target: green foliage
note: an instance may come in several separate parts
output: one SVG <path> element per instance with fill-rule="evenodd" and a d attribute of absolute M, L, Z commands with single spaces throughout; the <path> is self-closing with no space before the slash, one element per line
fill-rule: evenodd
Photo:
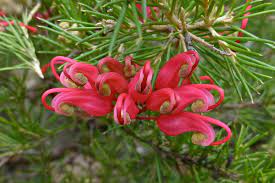
<path fill-rule="evenodd" d="M 273 74 L 275 70 L 273 53 L 275 44 L 272 24 L 274 5 L 269 1 L 260 0 L 244 3 L 240 1 L 220 0 L 142 0 L 138 1 L 116 0 L 80 0 L 76 1 L 60 0 L 43 2 L 42 10 L 53 6 L 54 12 L 50 19 L 39 22 L 39 34 L 29 35 L 26 30 L 16 24 L 7 28 L 5 32 L 0 32 L 0 78 L 0 182 L 271 182 L 275 179 L 274 158 L 275 141 L 274 130 L 275 107 L 274 94 L 275 96 Z M 186 33 L 191 35 L 194 48 L 200 53 L 201 61 L 193 79 L 203 75 L 210 75 L 218 85 L 225 89 L 225 103 L 216 111 L 209 114 L 214 117 L 226 122 L 233 131 L 233 137 L 231 141 L 219 147 L 202 147 L 191 144 L 190 133 L 173 137 L 164 136 L 152 121 L 137 121 L 129 126 L 121 127 L 108 118 L 92 119 L 83 119 L 62 117 L 45 110 L 40 103 L 41 93 L 49 88 L 61 86 L 48 74 L 43 81 L 31 72 L 17 69 L 31 69 L 40 72 L 33 64 L 48 63 L 51 58 L 57 55 L 71 56 L 80 61 L 95 64 L 102 58 L 109 55 L 118 58 L 122 63 L 125 56 L 132 54 L 135 62 L 142 65 L 144 60 L 150 60 L 155 72 L 153 83 L 158 71 L 165 62 L 175 54 L 185 51 L 187 46 L 184 40 Z M 245 9 L 249 4 L 253 4 L 247 30 L 240 29 L 240 22 L 244 19 Z M 147 6 L 160 8 L 160 15 L 153 11 L 151 17 L 145 13 Z M 225 132 L 218 129 L 217 138 L 222 138 Z M 141 4 L 141 12 L 135 7 L 136 3 Z M 240 38 L 236 36 L 239 31 L 245 35 Z M 38 21 L 32 20 L 30 25 L 37 25 Z M 65 28 L 64 23 L 70 26 Z M 234 41 L 241 40 L 240 44 Z M 243 101 L 255 101 L 253 103 Z"/>

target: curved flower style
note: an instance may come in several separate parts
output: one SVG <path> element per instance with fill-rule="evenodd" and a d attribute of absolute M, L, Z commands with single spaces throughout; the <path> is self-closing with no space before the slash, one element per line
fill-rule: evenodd
<path fill-rule="evenodd" d="M 173 57 L 161 68 L 157 78 L 155 87 L 156 89 L 167 88 L 175 88 L 179 85 L 180 78 L 189 78 L 194 70 L 197 66 L 199 61 L 199 57 L 197 53 L 197 52 L 191 50 L 191 51 L 184 52 Z"/>
<path fill-rule="evenodd" d="M 78 62 L 72 59 L 67 57 L 57 56 L 51 60 L 50 65 L 53 73 L 57 80 L 58 79 L 65 86 L 71 88 L 76 88 L 80 87 L 91 88 L 90 86 L 95 82 L 96 78 L 98 75 L 98 69 L 94 66 L 89 64 L 83 63 Z M 66 64 L 63 69 L 63 71 L 60 75 L 56 72 L 55 65 L 58 64 L 65 64 L 66 62 Z"/>
<path fill-rule="evenodd" d="M 100 74 L 97 78 L 95 85 L 96 88 L 98 89 L 99 93 L 100 94 L 104 96 L 109 96 L 119 93 L 127 92 L 128 88 L 128 83 L 126 79 L 121 75 L 117 73 L 113 72 L 110 72 L 106 73 Z"/>
<path fill-rule="evenodd" d="M 123 72 L 124 66 L 120 62 L 115 59 L 111 57 L 106 57 L 102 59 L 101 59 L 98 64 L 97 66 L 99 70 L 100 73 L 111 72 L 115 72 L 121 74 L 123 77 L 124 73 L 124 70 Z"/>
<path fill-rule="evenodd" d="M 209 83 L 214 85 L 215 83 L 213 79 L 209 76 L 200 76 L 200 78 L 199 76 L 200 80 L 205 81 L 209 81 Z"/>
<path fill-rule="evenodd" d="M 53 88 L 44 92 L 41 99 L 44 106 L 48 109 L 60 114 L 70 116 L 68 115 L 79 114 L 77 113 L 83 114 L 83 112 L 89 116 L 103 116 L 111 112 L 112 110 L 112 100 L 108 97 L 101 96 L 97 94 L 98 93 L 93 90 L 84 90 L 72 88 Z M 46 102 L 46 98 L 49 94 L 53 94 L 51 93 L 59 93 L 53 99 L 50 107 Z"/>
<path fill-rule="evenodd" d="M 177 114 L 169 115 L 162 115 L 158 118 L 157 119 L 157 123 L 161 131 L 170 136 L 175 136 L 188 132 L 196 132 L 192 137 L 192 142 L 195 144 L 204 146 L 213 145 L 219 145 L 229 140 L 232 134 L 231 131 L 228 126 L 221 122 L 215 119 L 208 117 L 188 112 L 182 112 Z M 227 133 L 227 135 L 224 139 L 214 142 L 215 134 L 213 127 L 208 123 L 211 123 L 221 127 L 225 129 Z"/>
<path fill-rule="evenodd" d="M 136 118 L 136 117 L 139 112 L 139 110 L 136 105 L 134 101 L 128 94 L 124 93 L 120 94 L 117 100 L 117 102 L 114 108 L 114 119 L 116 123 L 123 125 L 130 124 L 132 120 Z"/>
<path fill-rule="evenodd" d="M 153 75 L 153 71 L 150 65 L 150 63 L 148 60 L 143 67 L 141 69 L 134 77 L 130 82 L 128 86 L 129 93 L 136 102 L 141 104 L 145 102 L 148 98 L 152 92 L 152 86 L 151 82 Z"/>

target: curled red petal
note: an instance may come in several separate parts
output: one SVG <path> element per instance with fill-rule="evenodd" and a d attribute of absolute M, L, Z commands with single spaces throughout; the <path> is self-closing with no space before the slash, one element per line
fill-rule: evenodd
<path fill-rule="evenodd" d="M 59 65 L 66 63 L 75 63 L 76 61 L 70 58 L 62 56 L 56 56 L 58 57 L 54 57 L 50 62 L 50 64 L 52 72 L 58 81 L 59 79 L 60 81 L 60 77 L 55 68 L 56 63 L 57 64 L 61 64 Z"/>
<path fill-rule="evenodd" d="M 97 66 L 99 70 L 100 73 L 110 72 L 114 72 L 118 73 L 122 75 L 124 75 L 124 71 L 123 70 L 124 66 L 120 62 L 115 59 L 111 57 L 106 57 L 102 59 L 101 59 L 98 64 Z"/>
<path fill-rule="evenodd" d="M 68 105 L 84 112 L 90 116 L 103 116 L 111 112 L 112 110 L 112 100 L 108 97 L 99 96 L 94 90 L 84 90 L 72 88 L 55 88 L 47 91 L 42 95 L 42 101 L 44 105 L 47 109 L 53 110 L 57 113 L 65 115 L 68 115 L 68 113 L 62 109 L 62 105 L 66 104 Z M 56 93 L 57 92 L 61 92 L 53 98 L 52 102 L 52 106 L 49 106 L 45 101 L 47 96 L 52 93 Z"/>
<path fill-rule="evenodd" d="M 132 97 L 137 103 L 144 103 L 152 93 L 152 85 L 151 83 L 153 75 L 153 71 L 150 65 L 150 63 L 148 60 L 143 67 L 139 70 L 134 77 L 130 82 L 128 86 L 129 93 Z"/>
<path fill-rule="evenodd" d="M 115 122 L 119 124 L 124 125 L 131 123 L 132 120 L 136 118 L 136 116 L 139 112 L 139 110 L 136 105 L 134 101 L 128 94 L 124 93 L 123 93 L 121 94 L 120 94 L 117 100 L 116 104 L 114 108 L 114 118 Z"/>
<path fill-rule="evenodd" d="M 62 72 L 60 75 L 60 81 L 62 85 L 68 88 L 81 88 L 88 89 L 92 89 L 94 85 L 92 85 L 89 83 L 87 83 L 84 85 L 77 83 L 74 81 L 69 78 L 71 77 L 67 77 L 65 74 L 65 72 Z"/>
<path fill-rule="evenodd" d="M 200 118 L 189 115 L 189 113 L 182 112 L 182 113 L 173 114 L 167 115 L 161 115 L 157 120 L 158 127 L 159 127 L 161 131 L 170 136 L 175 136 L 188 132 L 198 132 L 206 136 L 202 139 L 198 142 L 199 145 L 206 146 L 210 145 L 214 140 L 215 136 L 215 132 L 211 125 L 205 122 L 201 119 Z"/>
<path fill-rule="evenodd" d="M 214 104 L 208 107 L 208 110 L 211 110 L 217 107 L 223 102 L 224 98 L 224 90 L 221 88 L 215 85 L 209 84 L 193 84 L 189 86 L 195 87 L 201 89 L 205 89 L 209 91 L 212 90 L 216 90 L 219 94 L 219 100 Z"/>
<path fill-rule="evenodd" d="M 213 96 L 209 96 L 212 94 L 208 91 L 203 89 L 199 89 L 195 87 L 192 87 L 192 85 L 185 85 L 183 86 L 175 89 L 175 91 L 177 103 L 176 107 L 173 112 L 175 113 L 183 111 L 184 109 L 195 102 L 201 102 L 201 104 L 200 106 L 196 108 L 194 112 L 204 112 L 208 111 L 208 107 L 212 105 L 213 103 L 212 98 L 213 100 Z"/>
<path fill-rule="evenodd" d="M 164 88 L 176 88 L 178 85 L 181 77 L 185 78 L 189 78 L 194 70 L 197 66 L 199 61 L 199 57 L 196 51 L 188 51 L 179 54 L 173 57 L 168 61 L 165 64 L 160 70 L 157 77 L 156 82 L 155 88 L 157 89 Z"/>
<path fill-rule="evenodd" d="M 91 85 L 92 84 L 96 81 L 97 75 L 98 77 L 99 72 L 97 68 L 98 67 L 92 66 L 94 65 L 79 62 L 75 62 L 69 67 L 68 72 L 69 75 L 71 79 L 75 82 L 80 85 L 85 85 L 88 81 Z"/>
<path fill-rule="evenodd" d="M 126 79 L 121 75 L 115 72 L 107 72 L 109 73 L 105 73 L 101 74 L 98 76 L 95 84 L 98 90 L 101 91 L 102 91 L 103 87 L 107 84 L 111 91 L 111 94 L 127 92 L 128 88 L 128 83 Z"/>
<path fill-rule="evenodd" d="M 187 113 L 191 117 L 200 119 L 208 123 L 210 123 L 218 126 L 222 128 L 227 132 L 227 136 L 223 139 L 215 142 L 212 142 L 210 145 L 214 146 L 222 144 L 226 142 L 231 138 L 232 134 L 232 133 L 229 127 L 224 123 L 220 121 L 213 118 L 207 117 L 209 116 L 204 116 L 197 114 L 188 112 L 184 112 L 186 116 Z"/>
<path fill-rule="evenodd" d="M 168 113 L 172 111 L 176 104 L 176 98 L 174 90 L 169 88 L 163 88 L 152 93 L 151 95 L 146 102 L 146 106 L 148 110 L 164 113 Z"/>

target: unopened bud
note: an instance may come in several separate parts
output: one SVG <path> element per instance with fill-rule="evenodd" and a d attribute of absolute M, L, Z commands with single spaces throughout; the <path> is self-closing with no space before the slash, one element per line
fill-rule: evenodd
<path fill-rule="evenodd" d="M 189 65 L 187 64 L 183 64 L 180 69 L 179 73 L 179 77 L 183 78 L 187 77 L 189 73 L 188 68 L 189 70 Z"/>
<path fill-rule="evenodd" d="M 192 136 L 192 139 L 191 140 L 193 144 L 201 145 L 202 142 L 206 139 L 207 139 L 207 136 L 201 133 L 196 132 L 196 134 L 195 132 Z"/>
<path fill-rule="evenodd" d="M 169 101 L 166 101 L 161 105 L 160 109 L 160 113 L 165 114 L 171 112 L 171 109 L 169 109 L 170 107 L 170 102 Z"/>
<path fill-rule="evenodd" d="M 110 72 L 110 70 L 107 65 L 103 65 L 102 67 L 102 71 L 103 73 Z"/>
<path fill-rule="evenodd" d="M 105 85 L 104 83 L 101 89 L 100 87 L 99 93 L 104 96 L 110 96 L 111 94 L 111 90 L 109 85 L 105 83 Z"/>
<path fill-rule="evenodd" d="M 60 105 L 60 107 L 61 111 L 67 114 L 68 115 L 73 115 L 75 110 L 74 111 L 74 107 L 68 104 L 64 103 Z"/>
<path fill-rule="evenodd" d="M 81 85 L 85 85 L 88 81 L 87 77 L 85 76 L 81 73 L 77 73 L 74 75 L 77 80 L 78 80 Z"/>
<path fill-rule="evenodd" d="M 131 119 L 129 114 L 126 112 L 121 111 L 121 116 L 122 118 L 124 123 L 122 124 L 125 125 L 130 124 L 132 121 L 132 119 Z M 124 121 L 124 116 L 125 114 L 126 121 Z"/>
<path fill-rule="evenodd" d="M 68 88 L 79 88 L 79 86 L 75 83 L 69 79 L 67 77 L 65 80 L 66 83 Z"/>
<path fill-rule="evenodd" d="M 192 111 L 195 112 L 204 112 L 202 111 L 203 109 L 205 104 L 203 100 L 196 100 L 196 101 L 192 103 L 191 108 Z"/>
<path fill-rule="evenodd" d="M 136 74 L 136 70 L 134 66 L 135 65 L 130 65 L 132 66 L 125 66 L 124 69 L 124 73 L 126 77 L 131 77 L 135 75 Z"/>
<path fill-rule="evenodd" d="M 68 29 L 70 27 L 70 23 L 68 22 L 62 22 L 58 25 L 63 29 Z"/>

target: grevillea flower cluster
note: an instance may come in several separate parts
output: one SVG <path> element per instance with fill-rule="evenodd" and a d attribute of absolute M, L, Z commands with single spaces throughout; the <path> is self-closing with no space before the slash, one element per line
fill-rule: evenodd
<path fill-rule="evenodd" d="M 97 66 L 79 62 L 70 58 L 59 56 L 52 59 L 50 63 L 43 70 L 50 66 L 55 77 L 62 83 L 65 88 L 54 88 L 46 91 L 42 96 L 42 102 L 46 108 L 60 114 L 68 116 L 73 115 L 92 117 L 105 116 L 112 113 L 114 121 L 120 125 L 127 125 L 137 120 L 146 120 L 155 121 L 161 131 L 170 136 L 176 136 L 188 132 L 194 132 L 192 138 L 192 143 L 204 146 L 221 144 L 229 140 L 231 136 L 231 132 L 228 126 L 220 121 L 200 114 L 212 110 L 221 104 L 224 97 L 224 93 L 222 89 L 214 84 L 210 77 L 206 76 L 201 77 L 201 80 L 210 80 L 210 84 L 194 84 L 190 82 L 190 78 L 199 63 L 199 57 L 196 51 L 189 51 L 179 54 L 168 60 L 160 70 L 155 81 L 155 87 L 151 86 L 154 72 L 150 65 L 150 61 L 146 61 L 143 66 L 138 65 L 133 63 L 133 57 L 126 56 L 124 64 L 111 57 L 106 57 L 99 61 Z M 224 129 L 228 134 L 224 139 L 214 142 L 215 136 L 215 132 L 212 125 L 216 125 Z M 46 96 L 54 93 L 58 93 L 52 100 L 50 106 L 46 101 Z M 55 68 L 55 64 L 64 64 L 63 71 L 59 75 Z M 219 93 L 219 98 L 216 102 L 214 95 L 211 92 L 213 89 Z M 146 111 L 153 111 L 154 116 L 146 116 Z"/>

